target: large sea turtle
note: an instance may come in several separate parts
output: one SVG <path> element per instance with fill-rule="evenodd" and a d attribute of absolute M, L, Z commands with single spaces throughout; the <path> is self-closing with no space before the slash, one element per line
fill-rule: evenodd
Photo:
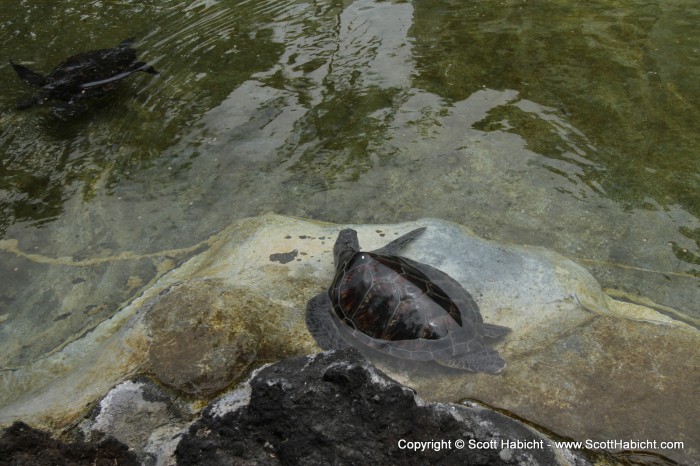
<path fill-rule="evenodd" d="M 58 100 L 64 103 L 53 105 L 50 109 L 59 116 L 70 116 L 81 113 L 86 107 L 84 100 L 101 96 L 113 90 L 121 80 L 138 71 L 154 74 L 159 74 L 152 66 L 136 60 L 136 50 L 131 48 L 135 38 L 128 38 L 113 48 L 89 51 L 72 56 L 63 61 L 45 77 L 27 67 L 10 62 L 20 79 L 31 86 L 41 88 L 40 92 L 18 103 L 17 108 L 22 109 L 41 104 L 48 100 Z"/>
<path fill-rule="evenodd" d="M 500 338 L 508 332 L 508 328 L 484 323 L 478 307 L 471 295 L 455 280 L 437 268 L 397 255 L 403 247 L 424 232 L 426 228 L 418 228 L 372 252 L 361 252 L 356 230 L 345 229 L 340 232 L 334 247 L 335 277 L 329 289 L 310 300 L 307 307 L 306 322 L 309 330 L 319 345 L 325 349 L 335 349 L 363 345 L 398 358 L 425 361 L 432 360 L 450 367 L 478 372 L 499 373 L 506 365 L 496 350 L 485 346 L 485 341 Z"/>

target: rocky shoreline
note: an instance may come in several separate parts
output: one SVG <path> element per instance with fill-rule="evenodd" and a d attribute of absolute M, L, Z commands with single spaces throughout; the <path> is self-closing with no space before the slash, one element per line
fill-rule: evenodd
<path fill-rule="evenodd" d="M 333 274 L 332 243 L 340 227 L 270 214 L 240 221 L 213 236 L 199 252 L 144 288 L 110 318 L 66 342 L 60 350 L 25 364 L 14 365 L 0 377 L 0 428 L 7 428 L 17 421 L 60 435 L 62 440 L 91 442 L 95 448 L 110 435 L 128 446 L 144 464 L 174 464 L 175 452 L 191 422 L 219 426 L 222 420 L 207 417 L 205 406 L 217 396 L 239 384 L 264 363 L 281 361 L 280 371 L 292 360 L 319 351 L 304 322 L 308 299 L 326 289 Z M 508 365 L 498 376 L 450 369 L 428 362 L 393 360 L 368 353 L 364 355 L 388 376 L 419 394 L 424 405 L 447 407 L 469 398 L 487 406 L 496 406 L 558 434 L 577 440 L 607 441 L 678 442 L 676 449 L 648 448 L 675 461 L 698 464 L 698 405 L 695 401 L 699 377 L 693 357 L 700 342 L 697 328 L 663 313 L 656 307 L 610 297 L 584 267 L 544 249 L 497 243 L 480 238 L 462 226 L 433 218 L 395 225 L 353 225 L 366 249 L 374 249 L 419 226 L 428 230 L 405 251 L 407 257 L 443 270 L 471 291 L 486 321 L 514 329 L 496 348 Z M 424 442 L 446 440 L 448 448 L 412 455 L 415 461 L 432 461 L 423 454 L 460 458 L 468 452 L 454 450 L 455 441 L 472 437 L 426 431 L 424 437 L 402 437 L 400 432 L 382 442 L 382 454 L 399 454 L 398 440 Z M 284 376 L 294 387 L 317 382 L 341 401 L 347 396 L 366 396 L 343 390 L 311 374 L 304 363 L 296 368 L 311 378 L 305 380 Z M 259 433 L 272 447 L 276 459 L 250 456 L 239 461 L 279 461 L 282 441 L 267 431 Z M 242 410 L 255 386 L 255 378 L 225 401 Z M 534 439 L 520 450 L 515 436 L 517 451 L 540 455 L 548 449 Z M 364 427 L 354 433 L 372 432 L 369 426 L 333 413 L 330 420 Z M 369 404 L 368 413 L 384 420 L 384 403 Z M 292 407 L 307 395 L 291 390 L 294 400 L 277 399 Z M 235 437 L 244 454 L 251 455 L 255 445 Z M 480 454 L 506 451 L 499 442 Z M 312 429 L 306 438 L 294 440 L 296 446 L 316 438 Z M 279 259 L 288 252 L 299 252 L 290 263 Z M 84 413 L 99 401 L 99 408 L 86 419 Z M 225 452 L 229 439 L 216 438 Z M 265 368 L 255 377 L 273 377 Z M 627 448 L 600 444 L 597 449 Z M 323 418 L 323 412 L 314 412 L 310 418 Z M 278 419 L 293 415 L 279 410 Z M 346 443 L 348 435 L 335 434 Z M 27 428 L 14 426 L 19 434 Z M 371 447 L 359 444 L 360 452 Z M 303 455 L 293 461 L 308 461 Z"/>
<path fill-rule="evenodd" d="M 560 448 L 554 443 L 564 439 L 481 405 L 425 402 L 411 389 L 392 380 L 353 350 L 330 351 L 310 356 L 289 358 L 256 370 L 247 382 L 219 397 L 200 411 L 145 377 L 121 383 L 108 393 L 93 411 L 64 434 L 71 442 L 63 442 L 21 423 L 14 423 L 0 439 L 0 464 L 25 465 L 61 464 L 80 465 L 213 465 L 248 464 L 268 465 L 291 464 L 319 465 L 334 464 L 423 464 L 552 465 L 677 464 L 655 454 L 612 454 L 608 452 Z"/>

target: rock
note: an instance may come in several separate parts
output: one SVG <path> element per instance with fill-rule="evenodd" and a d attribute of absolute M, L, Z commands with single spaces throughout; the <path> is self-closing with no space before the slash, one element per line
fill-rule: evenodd
<path fill-rule="evenodd" d="M 113 438 L 128 445 L 137 458 L 140 464 L 148 466 L 162 464 L 172 456 L 183 429 L 187 426 L 194 416 L 194 410 L 192 406 L 184 402 L 175 394 L 170 393 L 146 377 L 135 380 L 128 380 L 114 387 L 99 403 L 89 416 L 82 420 L 73 433 L 74 437 L 97 444 L 105 438 Z"/>
<path fill-rule="evenodd" d="M 328 225 L 270 214 L 237 222 L 206 242 L 206 249 L 162 277 L 106 321 L 48 357 L 6 373 L 0 383 L 0 392 L 25 394 L 0 407 L 1 426 L 19 419 L 53 428 L 71 423 L 113 386 L 136 373 L 147 371 L 172 388 L 206 399 L 245 376 L 252 366 L 318 350 L 304 326 L 304 311 L 307 301 L 329 285 L 333 275 L 332 247 L 340 227 L 351 226 L 358 231 L 361 245 L 369 251 L 418 226 L 426 226 L 428 231 L 405 250 L 406 256 L 442 269 L 464 285 L 475 298 L 486 321 L 513 329 L 496 348 L 508 364 L 502 375 L 459 373 L 435 365 L 399 364 L 367 354 L 380 368 L 430 401 L 456 401 L 469 398 L 500 407 L 571 438 L 600 440 L 633 438 L 686 442 L 683 450 L 663 450 L 664 454 L 683 461 L 700 460 L 700 429 L 694 420 L 700 418 L 700 407 L 694 402 L 699 381 L 697 350 L 700 345 L 700 332 L 659 307 L 619 302 L 604 293 L 594 278 L 581 266 L 546 249 L 500 244 L 478 238 L 465 228 L 449 222 L 427 219 L 395 225 Z"/>
<path fill-rule="evenodd" d="M 245 372 L 249 365 L 258 358 L 261 344 L 261 328 L 255 324 L 252 318 L 256 309 L 264 307 L 265 303 L 255 303 L 252 310 L 246 309 L 250 304 L 244 290 L 239 291 L 231 290 L 214 280 L 202 280 L 176 285 L 164 292 L 147 312 L 146 319 L 153 344 L 149 347 L 146 368 L 162 383 L 194 395 L 207 395 L 223 389 Z M 237 312 L 230 312 L 228 307 L 235 303 Z"/>
<path fill-rule="evenodd" d="M 246 397 L 236 391 L 210 404 L 182 438 L 176 450 L 177 465 L 271 464 L 296 464 L 315 465 L 338 464 L 400 464 L 587 465 L 606 456 L 589 452 L 585 453 L 554 447 L 554 440 L 535 428 L 487 408 L 472 404 L 460 405 L 425 402 L 411 389 L 397 383 L 365 361 L 356 350 L 324 352 L 314 356 L 291 358 L 262 369 L 251 379 L 248 404 L 240 402 Z"/>
<path fill-rule="evenodd" d="M 88 466 L 105 466 L 117 464 L 123 466 L 136 466 L 140 464 L 134 454 L 128 450 L 127 446 L 113 438 L 108 438 L 97 444 L 92 443 L 78 442 L 68 444 L 52 438 L 48 433 L 37 430 L 21 422 L 16 422 L 6 430 L 0 440 L 0 464 L 18 466 L 68 465 L 73 466 L 83 465 Z"/>
<path fill-rule="evenodd" d="M 392 380 L 363 358 L 357 350 L 351 349 L 288 359 L 259 368 L 238 388 L 222 395 L 197 414 L 194 405 L 182 402 L 179 395 L 167 391 L 145 378 L 125 382 L 113 388 L 90 414 L 67 434 L 81 441 L 66 444 L 19 422 L 9 428 L 0 441 L 0 464 L 85 464 L 141 464 L 147 466 L 169 465 L 290 464 L 447 464 L 542 465 L 675 464 L 662 457 L 635 452 L 620 454 L 576 448 L 556 443 L 563 440 L 533 425 L 472 402 L 458 404 L 426 402 L 416 395 L 415 391 Z"/>

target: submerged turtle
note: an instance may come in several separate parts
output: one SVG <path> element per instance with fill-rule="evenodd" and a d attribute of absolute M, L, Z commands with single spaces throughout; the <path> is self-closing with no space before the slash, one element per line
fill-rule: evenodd
<path fill-rule="evenodd" d="M 138 71 L 154 74 L 159 74 L 153 67 L 143 62 L 136 61 L 136 50 L 131 47 L 135 38 L 128 38 L 113 48 L 89 51 L 69 57 L 51 71 L 48 75 L 44 76 L 24 66 L 10 62 L 20 79 L 31 86 L 41 88 L 40 92 L 22 101 L 17 106 L 18 110 L 41 104 L 48 100 L 57 100 L 65 102 L 53 106 L 52 111 L 59 115 L 76 115 L 87 108 L 83 100 L 101 96 L 113 90 L 121 80 Z"/>
<path fill-rule="evenodd" d="M 424 232 L 426 228 L 419 228 L 408 233 L 377 250 L 370 252 L 361 252 L 356 230 L 345 229 L 340 232 L 334 247 L 336 274 L 332 284 L 328 290 L 309 301 L 306 316 L 307 326 L 317 342 L 323 349 L 337 349 L 359 344 L 399 358 L 424 361 L 433 360 L 443 365 L 475 372 L 498 373 L 506 366 L 496 350 L 485 346 L 484 341 L 497 339 L 509 332 L 508 328 L 484 323 L 478 307 L 471 295 L 456 281 L 439 269 L 396 255 L 404 246 Z"/>

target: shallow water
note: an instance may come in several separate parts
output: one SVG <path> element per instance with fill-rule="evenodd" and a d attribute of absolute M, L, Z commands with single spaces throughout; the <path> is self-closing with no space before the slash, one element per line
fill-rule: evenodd
<path fill-rule="evenodd" d="M 468 2 L 278 1 L 62 2 L 54 7 L 37 0 L 5 0 L 0 15 L 0 234 L 0 365 L 7 371 L 50 354 L 106 319 L 159 276 L 199 250 L 200 243 L 236 219 L 269 211 L 342 223 L 396 222 L 432 216 L 457 221 L 489 239 L 550 247 L 588 267 L 605 286 L 652 300 L 682 319 L 697 325 L 700 311 L 700 8 L 694 1 L 596 2 Z M 46 107 L 15 111 L 15 103 L 33 92 L 11 70 L 9 58 L 45 73 L 67 56 L 90 49 L 111 47 L 133 35 L 140 58 L 154 65 L 161 75 L 134 74 L 114 93 L 92 104 L 91 113 L 66 123 L 54 118 Z"/>

